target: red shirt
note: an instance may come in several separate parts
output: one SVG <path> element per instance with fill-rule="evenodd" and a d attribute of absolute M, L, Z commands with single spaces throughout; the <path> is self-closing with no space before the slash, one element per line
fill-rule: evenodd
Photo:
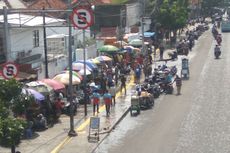
<path fill-rule="evenodd" d="M 63 107 L 63 102 L 62 104 L 61 100 L 59 100 L 55 102 L 55 108 L 58 109 L 62 109 Z"/>

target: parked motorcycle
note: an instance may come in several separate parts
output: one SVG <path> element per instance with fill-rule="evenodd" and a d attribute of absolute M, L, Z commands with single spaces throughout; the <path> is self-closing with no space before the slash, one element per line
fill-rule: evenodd
<path fill-rule="evenodd" d="M 171 70 L 170 68 L 170 73 L 174 76 L 175 76 L 177 72 L 177 68 L 174 64 L 174 66 L 172 66 Z"/>
<path fill-rule="evenodd" d="M 173 87 L 173 83 L 172 82 L 168 83 L 165 83 L 163 82 L 159 84 L 162 90 L 162 92 L 166 93 L 167 94 L 172 94 L 174 89 Z"/>

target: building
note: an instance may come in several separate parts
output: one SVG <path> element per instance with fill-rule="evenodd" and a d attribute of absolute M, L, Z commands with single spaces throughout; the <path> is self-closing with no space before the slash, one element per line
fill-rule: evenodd
<path fill-rule="evenodd" d="M 43 17 L 23 14 L 7 14 L 7 22 L 9 23 L 9 27 L 4 28 L 4 16 L 0 16 L 0 33 L 0 48 L 2 48 L 0 51 L 0 57 L 1 63 L 8 61 L 13 61 L 21 65 L 27 65 L 26 69 L 20 69 L 27 72 L 35 71 L 38 79 L 45 77 L 45 72 L 44 59 L 45 55 L 44 52 Z M 45 22 L 46 26 L 53 26 L 46 28 L 46 32 L 48 43 L 47 44 L 48 52 L 48 64 L 49 76 L 52 77 L 59 72 L 60 72 L 66 67 L 68 63 L 67 56 L 68 43 L 66 43 L 69 40 L 65 40 L 65 44 L 62 42 L 64 37 L 68 37 L 68 27 L 54 27 L 57 26 L 62 26 L 66 23 L 65 20 L 55 18 L 45 17 Z M 73 38 L 77 38 L 79 42 L 83 40 L 82 34 L 77 36 L 77 32 L 79 35 L 79 30 L 72 29 Z M 55 47 L 52 43 L 55 40 L 59 45 Z M 74 51 L 75 49 L 74 42 L 78 42 L 73 40 L 72 45 Z M 57 39 L 52 35 L 57 35 L 62 36 Z M 91 34 L 87 31 L 86 35 L 88 38 Z M 56 66 L 55 71 L 53 71 L 53 66 Z"/>

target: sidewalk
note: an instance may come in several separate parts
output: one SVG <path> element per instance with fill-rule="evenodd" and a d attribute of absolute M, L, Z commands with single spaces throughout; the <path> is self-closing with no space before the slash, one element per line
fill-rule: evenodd
<path fill-rule="evenodd" d="M 56 124 L 52 127 L 44 131 L 36 132 L 34 137 L 31 139 L 22 140 L 20 144 L 16 149 L 24 153 L 47 153 L 51 152 L 53 153 L 62 152 L 69 153 L 86 152 L 90 152 L 97 146 L 99 142 L 97 143 L 89 143 L 87 138 L 88 134 L 89 126 L 89 118 L 93 116 L 93 111 L 92 105 L 88 104 L 87 107 L 87 112 L 88 116 L 84 117 L 84 105 L 82 105 L 78 108 L 77 113 L 74 117 L 75 130 L 79 136 L 73 137 L 68 137 L 68 134 L 70 126 L 70 121 L 69 116 L 63 115 L 60 118 L 60 122 Z M 129 109 L 130 103 L 130 97 L 131 90 L 134 84 L 132 83 L 133 81 L 132 77 L 128 77 L 126 81 L 130 83 L 127 86 L 127 93 L 126 97 L 123 93 L 118 92 L 116 99 L 116 105 L 112 107 L 110 117 L 106 117 L 105 107 L 102 101 L 100 105 L 100 113 L 96 116 L 100 117 L 100 140 L 101 142 L 104 138 L 119 122 L 125 116 Z M 10 153 L 10 148 L 4 148 L 0 147 L 0 153 Z M 119 90 L 119 85 L 116 89 Z"/>

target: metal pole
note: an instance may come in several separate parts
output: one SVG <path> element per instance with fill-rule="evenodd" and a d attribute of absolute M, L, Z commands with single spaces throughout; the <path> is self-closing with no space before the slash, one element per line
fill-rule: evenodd
<path fill-rule="evenodd" d="M 144 17 L 142 15 L 141 20 L 141 25 L 142 31 L 141 29 L 142 33 L 142 53 L 145 53 L 144 38 L 144 22 L 143 24 L 144 20 Z"/>
<path fill-rule="evenodd" d="M 69 94 L 70 110 L 70 131 L 68 133 L 69 136 L 77 136 L 77 134 L 75 130 L 74 129 L 74 116 L 73 107 L 74 109 L 73 104 L 73 95 L 72 78 L 72 74 L 73 76 L 72 69 L 72 40 L 71 42 L 72 38 L 72 30 L 70 18 L 70 13 L 66 13 L 68 14 L 67 16 L 68 20 L 67 18 L 69 29 L 69 39 L 68 46 L 69 60 L 68 58 L 69 62 L 69 87 L 68 85 L 69 90 Z M 68 0 L 69 4 L 68 9 L 71 9 L 71 0 Z"/>
<path fill-rule="evenodd" d="M 42 15 L 43 17 L 43 32 L 44 46 L 45 61 L 45 78 L 49 78 L 48 71 L 48 64 L 47 49 L 47 44 L 46 33 L 46 29 L 45 24 L 46 26 L 45 17 L 45 12 L 43 11 Z M 43 9 L 44 11 L 45 10 L 44 6 Z"/>
<path fill-rule="evenodd" d="M 144 22 L 145 8 L 145 0 L 139 2 L 141 2 L 142 15 L 141 16 L 141 24 L 142 38 L 142 52 L 145 54 L 144 38 Z"/>
<path fill-rule="evenodd" d="M 3 7 L 4 17 L 4 45 L 5 43 L 4 47 L 4 51 L 6 56 L 6 60 L 9 61 L 10 57 L 10 53 L 11 51 L 9 45 L 9 29 L 8 22 L 8 18 L 7 16 L 8 12 L 6 7 Z"/>
<path fill-rule="evenodd" d="M 85 41 L 85 28 L 83 31 L 83 51 L 84 65 L 84 81 L 83 79 L 84 83 L 84 111 L 86 117 L 87 115 L 87 102 L 86 93 L 87 95 L 86 90 L 86 56 Z"/>

